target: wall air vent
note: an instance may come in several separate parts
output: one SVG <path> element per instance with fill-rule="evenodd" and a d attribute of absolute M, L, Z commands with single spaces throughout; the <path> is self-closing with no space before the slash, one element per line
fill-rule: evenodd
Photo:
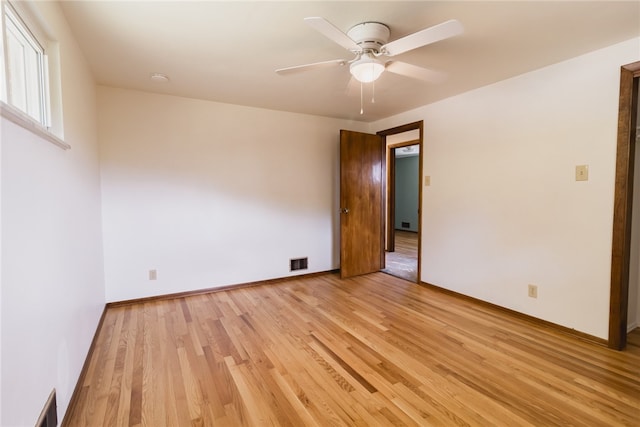
<path fill-rule="evenodd" d="M 305 270 L 308 268 L 308 257 L 303 257 L 305 258 L 290 259 L 290 271 Z"/>

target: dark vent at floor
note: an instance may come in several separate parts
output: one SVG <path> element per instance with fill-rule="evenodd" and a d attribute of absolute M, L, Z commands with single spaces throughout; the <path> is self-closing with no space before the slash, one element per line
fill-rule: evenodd
<path fill-rule="evenodd" d="M 36 424 L 36 427 L 55 427 L 58 425 L 57 412 L 56 391 L 54 388 L 50 395 Z"/>
<path fill-rule="evenodd" d="M 402 228 L 410 228 L 410 223 L 408 222 L 402 222 L 401 225 Z"/>
<path fill-rule="evenodd" d="M 308 267 L 308 259 L 306 256 L 305 258 L 291 259 L 290 262 L 290 271 L 303 270 L 307 269 Z"/>

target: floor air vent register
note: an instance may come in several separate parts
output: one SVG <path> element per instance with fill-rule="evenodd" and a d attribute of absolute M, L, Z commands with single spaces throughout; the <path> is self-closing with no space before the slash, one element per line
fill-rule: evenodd
<path fill-rule="evenodd" d="M 308 257 L 303 257 L 305 258 L 290 259 L 290 271 L 305 270 L 308 268 Z"/>

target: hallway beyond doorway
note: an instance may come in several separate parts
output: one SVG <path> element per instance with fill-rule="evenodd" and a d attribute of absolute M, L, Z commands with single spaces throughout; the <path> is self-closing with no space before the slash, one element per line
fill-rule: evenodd
<path fill-rule="evenodd" d="M 385 268 L 381 271 L 417 283 L 417 262 L 418 234 L 414 232 L 399 230 L 395 230 L 395 252 L 385 252 Z"/>

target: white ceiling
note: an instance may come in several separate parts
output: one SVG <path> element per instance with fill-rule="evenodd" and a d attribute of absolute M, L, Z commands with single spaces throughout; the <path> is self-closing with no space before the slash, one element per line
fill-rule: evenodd
<path fill-rule="evenodd" d="M 385 1 L 381 2 L 309 1 L 274 2 L 270 1 L 62 1 L 62 8 L 99 84 L 256 107 L 365 121 L 373 121 L 625 40 L 640 36 L 640 0 L 619 2 L 607 1 L 466 1 Z M 375 84 L 375 104 L 370 103 L 369 87 L 365 88 L 364 115 L 360 115 L 359 85 L 350 91 L 348 66 L 319 69 L 288 76 L 276 75 L 275 69 L 290 66 L 335 59 L 352 59 L 353 55 L 305 24 L 303 17 L 322 16 L 345 32 L 355 24 L 365 21 L 378 21 L 390 26 L 392 40 L 450 19 L 458 19 L 465 28 L 465 34 L 402 54 L 394 59 L 446 72 L 449 78 L 443 83 L 431 84 L 386 72 Z M 169 84 L 152 83 L 149 77 L 154 71 L 170 76 Z"/>

